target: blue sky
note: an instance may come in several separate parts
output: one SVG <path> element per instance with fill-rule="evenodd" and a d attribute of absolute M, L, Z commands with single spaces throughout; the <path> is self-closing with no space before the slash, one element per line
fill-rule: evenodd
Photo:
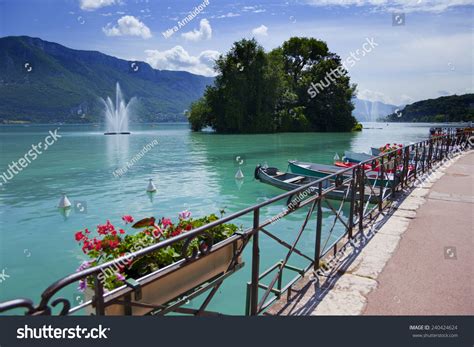
<path fill-rule="evenodd" d="M 352 81 L 358 84 L 358 94 L 360 98 L 398 104 L 445 95 L 473 92 L 473 21 L 474 7 L 469 0 L 309 0 L 287 1 L 235 1 L 197 0 L 193 1 L 143 0 L 0 0 L 0 36 L 28 35 L 59 43 L 75 49 L 97 50 L 124 59 L 145 61 L 157 69 L 184 70 L 209 76 L 213 74 L 212 61 L 221 53 L 225 53 L 237 39 L 254 37 L 268 50 L 276 47 L 291 36 L 311 36 L 326 41 L 330 49 L 346 59 L 369 39 L 376 44 L 349 69 Z M 175 26 L 202 3 L 202 11 L 167 39 L 162 33 Z"/>

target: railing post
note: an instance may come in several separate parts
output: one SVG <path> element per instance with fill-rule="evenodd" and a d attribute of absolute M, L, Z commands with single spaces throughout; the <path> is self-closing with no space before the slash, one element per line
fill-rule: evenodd
<path fill-rule="evenodd" d="M 250 311 L 250 315 L 254 316 L 258 314 L 258 295 L 259 273 L 260 254 L 259 247 L 259 210 L 258 208 L 254 210 L 253 223 L 253 229 L 252 260 L 251 290 L 250 299 L 251 307 Z"/>
<path fill-rule="evenodd" d="M 408 185 L 409 167 L 410 150 L 410 146 L 407 146 L 405 149 L 404 162 L 403 166 L 404 176 L 404 186 L 407 187 Z"/>
<path fill-rule="evenodd" d="M 94 274 L 94 281 L 95 291 L 94 300 L 96 311 L 96 315 L 99 316 L 103 316 L 105 313 L 105 308 L 103 294 L 104 293 L 102 283 L 99 279 L 97 275 L 98 274 Z"/>
<path fill-rule="evenodd" d="M 359 227 L 359 231 L 362 231 L 363 229 L 364 206 L 365 191 L 364 172 L 363 165 L 359 165 L 359 217 L 359 222 L 358 220 Z"/>
<path fill-rule="evenodd" d="M 351 191 L 350 193 L 351 195 L 350 205 L 349 222 L 348 234 L 350 239 L 352 239 L 353 235 L 354 218 L 355 208 L 355 201 L 356 197 L 357 181 L 358 177 L 357 176 L 357 170 L 353 168 L 352 173 L 352 179 L 350 187 Z"/>
<path fill-rule="evenodd" d="M 427 159 L 426 148 L 426 144 L 427 143 L 423 142 L 423 146 L 422 159 L 422 172 L 424 175 L 425 171 L 425 166 Z"/>
<path fill-rule="evenodd" d="M 380 171 L 379 169 L 380 174 L 380 178 L 379 185 L 380 183 L 379 189 L 379 193 L 378 206 L 379 212 L 381 212 L 383 208 L 383 200 L 384 180 L 384 157 L 382 156 L 380 164 Z"/>
<path fill-rule="evenodd" d="M 428 155 L 428 160 L 427 165 L 428 163 L 428 169 L 431 169 L 432 165 L 433 146 L 433 141 L 432 138 L 429 142 Z"/>
<path fill-rule="evenodd" d="M 318 187 L 318 193 L 317 212 L 316 235 L 314 265 L 314 270 L 320 269 L 319 268 L 320 257 L 321 251 L 321 247 L 322 225 L 322 182 L 319 182 Z"/>
<path fill-rule="evenodd" d="M 418 144 L 416 144 L 415 151 L 415 155 L 414 172 L 414 179 L 416 182 L 417 177 L 418 161 L 418 157 L 419 153 L 418 148 Z"/>

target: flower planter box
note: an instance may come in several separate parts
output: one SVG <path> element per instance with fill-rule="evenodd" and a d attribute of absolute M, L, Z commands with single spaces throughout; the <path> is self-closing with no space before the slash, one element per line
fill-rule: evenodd
<path fill-rule="evenodd" d="M 136 302 L 134 292 L 127 292 L 130 288 L 122 287 L 113 291 L 105 299 L 105 315 L 126 315 L 127 307 L 121 304 L 114 304 L 112 301 L 118 299 L 122 301 L 129 295 L 133 302 L 154 305 L 161 305 L 179 297 L 183 294 L 221 274 L 227 270 L 234 256 L 236 247 L 240 248 L 243 241 L 232 237 L 215 245 L 209 253 L 192 261 L 181 260 L 164 268 L 160 269 L 137 280 L 141 285 L 141 299 Z M 145 315 L 154 309 L 145 307 L 131 306 L 131 315 Z M 86 293 L 86 300 L 90 300 L 94 293 L 92 289 L 87 288 Z M 95 314 L 95 308 L 89 305 L 86 310 L 88 314 Z M 236 264 L 241 264 L 243 259 L 239 256 Z"/>

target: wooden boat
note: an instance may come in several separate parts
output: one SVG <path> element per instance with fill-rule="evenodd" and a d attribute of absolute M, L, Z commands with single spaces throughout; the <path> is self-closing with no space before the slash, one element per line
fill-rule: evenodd
<path fill-rule="evenodd" d="M 305 175 L 279 171 L 277 168 L 273 167 L 264 168 L 258 165 L 255 170 L 255 178 L 262 182 L 287 191 L 291 191 L 300 187 L 316 181 L 320 179 L 319 177 L 307 176 Z M 338 200 L 342 200 L 345 196 L 350 197 L 349 186 L 347 185 L 341 185 L 341 186 L 331 191 L 327 192 L 325 196 L 330 199 Z M 323 190 L 334 187 L 335 181 L 328 179 L 321 182 Z M 369 196 L 367 189 L 365 195 L 365 200 L 370 199 L 372 203 L 377 203 L 377 195 Z M 310 194 L 317 194 L 317 183 L 307 191 Z M 290 196 L 290 198 L 288 202 L 292 201 Z M 359 195 L 357 191 L 356 196 Z"/>
<path fill-rule="evenodd" d="M 366 153 L 359 152 L 345 151 L 344 154 L 345 161 L 353 162 L 354 163 L 358 163 L 364 161 L 369 160 L 374 158 L 374 156 Z"/>
<path fill-rule="evenodd" d="M 288 166 L 292 173 L 321 178 L 328 176 L 342 170 L 344 168 L 333 165 L 329 165 L 321 164 L 306 162 L 302 162 L 295 160 L 288 160 L 289 166 Z M 349 172 L 344 175 L 349 176 L 350 174 Z"/>
<path fill-rule="evenodd" d="M 289 161 L 289 167 L 292 173 L 321 178 L 331 175 L 343 169 L 343 167 L 328 165 L 312 163 L 295 161 Z M 364 169 L 366 170 L 365 175 L 367 176 L 368 180 L 371 185 L 382 186 L 390 186 L 391 182 L 387 182 L 387 180 L 391 181 L 394 179 L 394 175 L 389 173 L 387 179 L 381 180 L 379 178 L 379 172 L 370 170 L 370 165 L 365 165 Z M 347 172 L 343 175 L 346 178 L 351 176 L 351 172 Z M 352 163 L 351 162 L 347 168 L 357 164 Z"/>

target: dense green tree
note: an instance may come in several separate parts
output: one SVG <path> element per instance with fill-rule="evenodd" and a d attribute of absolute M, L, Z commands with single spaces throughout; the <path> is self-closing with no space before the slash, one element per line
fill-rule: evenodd
<path fill-rule="evenodd" d="M 230 133 L 241 133 L 271 132 L 275 131 L 273 117 L 277 94 L 276 88 L 277 80 L 269 65 L 267 56 L 262 47 L 254 40 L 244 40 L 235 43 L 230 52 L 218 59 L 215 68 L 218 73 L 214 86 L 207 89 L 204 96 L 204 101 L 200 101 L 194 104 L 189 114 L 189 118 L 193 129 L 208 125 L 214 128 L 217 132 Z"/>
<path fill-rule="evenodd" d="M 311 124 L 305 129 L 309 131 L 350 131 L 357 122 L 352 115 L 353 106 L 351 101 L 355 91 L 355 85 L 351 85 L 349 78 L 341 63 L 339 56 L 330 52 L 325 42 L 310 38 L 293 37 L 284 43 L 279 51 L 283 60 L 284 72 L 289 82 L 292 91 L 298 96 L 295 107 L 302 108 L 304 114 L 303 122 Z M 317 84 L 323 86 L 316 95 L 308 90 Z M 291 130 L 300 130 L 296 128 Z"/>
<path fill-rule="evenodd" d="M 350 131 L 356 123 L 351 114 L 353 107 L 351 100 L 354 94 L 355 86 L 351 86 L 348 74 L 341 74 L 315 97 L 311 97 L 308 90 L 312 83 L 321 81 L 333 70 L 342 69 L 340 58 L 335 54 L 330 52 L 325 42 L 310 38 L 300 38 L 294 37 L 267 54 L 254 39 L 237 41 L 228 53 L 217 60 L 215 67 L 217 74 L 214 86 L 207 89 L 203 98 L 192 106 L 188 116 L 194 131 L 209 125 L 220 133 L 248 133 L 286 131 Z"/>

